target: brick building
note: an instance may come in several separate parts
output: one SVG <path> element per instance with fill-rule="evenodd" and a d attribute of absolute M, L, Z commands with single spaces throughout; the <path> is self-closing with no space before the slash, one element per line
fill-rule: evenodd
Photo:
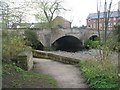
<path fill-rule="evenodd" d="M 120 0 L 118 3 L 118 18 L 119 16 L 118 21 L 119 19 L 118 23 L 120 26 Z"/>
<path fill-rule="evenodd" d="M 87 28 L 98 29 L 98 17 L 97 13 L 90 13 L 88 16 L 86 22 L 87 20 Z M 110 16 L 108 24 L 108 30 L 111 30 L 115 27 L 113 26 L 116 25 L 118 21 L 118 11 L 111 11 L 110 14 Z M 100 30 L 104 30 L 105 23 L 104 22 L 104 12 L 101 12 L 100 15 L 99 24 L 99 28 Z"/>

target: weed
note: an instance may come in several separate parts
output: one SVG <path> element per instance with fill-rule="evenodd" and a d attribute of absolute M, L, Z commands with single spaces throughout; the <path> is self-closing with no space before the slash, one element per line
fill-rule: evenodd
<path fill-rule="evenodd" d="M 118 82 L 117 84 L 118 80 L 117 71 L 117 67 L 116 67 L 109 63 L 105 65 L 101 65 L 99 62 L 91 60 L 92 61 L 85 60 L 87 61 L 80 61 L 80 68 L 84 75 L 86 79 L 86 80 L 90 87 L 95 88 L 118 88 Z"/>
<path fill-rule="evenodd" d="M 24 71 L 24 70 L 17 66 L 14 66 L 17 73 L 18 72 L 19 73 Z"/>
<path fill-rule="evenodd" d="M 7 87 L 6 86 L 5 84 L 9 84 L 8 85 L 7 89 L 8 87 L 13 88 L 13 87 L 15 88 L 28 87 L 32 88 L 31 87 L 33 88 L 34 87 L 53 87 L 51 88 L 57 87 L 57 83 L 56 80 L 48 75 L 46 75 L 39 73 L 40 74 L 36 73 L 35 73 L 31 71 L 32 72 L 25 71 L 19 67 L 14 64 L 5 64 L 4 62 L 3 67 L 3 74 L 4 72 L 3 77 L 3 87 Z M 5 81 L 6 80 L 8 81 Z"/>

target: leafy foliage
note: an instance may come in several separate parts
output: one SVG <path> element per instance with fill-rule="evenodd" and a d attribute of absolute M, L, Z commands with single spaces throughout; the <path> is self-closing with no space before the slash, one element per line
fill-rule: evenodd
<path fill-rule="evenodd" d="M 3 63 L 3 75 L 2 73 L 3 79 L 3 88 L 37 88 L 35 87 L 44 88 L 53 88 L 57 87 L 57 83 L 56 80 L 51 77 L 50 76 L 39 73 L 39 74 L 32 72 L 25 71 L 19 67 L 14 64 L 15 63 L 11 64 L 7 64 Z"/>
<path fill-rule="evenodd" d="M 52 29 L 52 22 L 55 16 L 59 14 L 60 14 L 61 11 L 66 11 L 66 9 L 62 6 L 62 2 L 64 1 L 58 0 L 41 0 L 40 2 L 35 4 L 36 6 L 34 8 L 38 9 L 36 15 L 35 13 L 35 17 L 39 20 L 43 22 L 47 22 L 47 25 L 44 26 L 48 26 L 45 28 L 49 28 Z"/>
<path fill-rule="evenodd" d="M 117 72 L 117 67 L 116 67 L 112 64 L 108 62 L 108 63 L 101 65 L 103 64 L 101 64 L 97 61 L 92 61 L 94 60 L 89 61 L 85 60 L 87 61 L 80 61 L 80 68 L 84 75 L 87 81 L 87 83 L 91 86 L 89 87 L 96 88 L 118 88 L 118 78 L 117 74 L 118 70 Z"/>
<path fill-rule="evenodd" d="M 8 31 L 4 31 L 3 29 L 3 40 L 1 41 L 3 41 L 2 45 L 3 43 L 2 47 L 3 45 L 2 53 L 3 57 L 3 61 L 6 61 L 7 59 L 7 61 L 17 56 L 18 54 L 19 53 L 24 50 L 26 46 L 25 43 L 25 42 L 22 36 L 18 35 L 18 33 L 14 31 L 15 32 L 8 33 Z"/>
<path fill-rule="evenodd" d="M 31 30 L 25 30 L 25 34 L 27 45 L 30 46 L 34 49 L 43 49 L 43 46 L 38 40 L 37 34 Z"/>
<path fill-rule="evenodd" d="M 99 45 L 99 41 L 95 41 L 89 40 L 85 43 L 85 47 L 90 48 L 98 48 Z"/>
<path fill-rule="evenodd" d="M 114 34 L 116 37 L 116 41 L 115 39 L 116 42 L 114 46 L 115 50 L 120 51 L 120 25 L 118 25 L 115 27 Z"/>

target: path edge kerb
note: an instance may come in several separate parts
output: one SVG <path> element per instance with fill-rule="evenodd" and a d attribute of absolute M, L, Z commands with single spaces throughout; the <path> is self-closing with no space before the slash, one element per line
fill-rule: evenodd
<path fill-rule="evenodd" d="M 75 65 L 79 63 L 80 59 L 78 59 L 67 57 L 60 55 L 54 54 L 51 52 L 42 51 L 38 50 L 34 50 L 32 51 L 33 53 L 33 57 L 38 58 L 46 59 L 50 59 L 55 61 L 62 62 L 62 63 Z"/>

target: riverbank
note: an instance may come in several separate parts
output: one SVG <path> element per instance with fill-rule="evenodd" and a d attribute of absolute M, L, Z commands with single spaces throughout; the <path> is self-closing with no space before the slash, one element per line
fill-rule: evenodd
<path fill-rule="evenodd" d="M 57 87 L 57 83 L 55 79 L 52 77 L 51 76 L 40 73 L 39 74 L 32 71 L 25 71 L 19 67 L 14 64 L 5 64 L 4 62 L 3 66 L 2 81 L 2 88 L 9 88 L 7 89 L 12 88 L 12 89 L 23 88 L 55 88 Z"/>
<path fill-rule="evenodd" d="M 95 60 L 99 58 L 99 50 L 95 49 L 91 49 L 91 50 L 80 51 L 76 52 L 72 52 L 58 51 L 48 51 L 54 54 L 68 57 L 82 60 Z M 118 62 L 118 54 L 115 52 L 110 52 L 109 57 L 111 60 L 117 64 Z"/>

